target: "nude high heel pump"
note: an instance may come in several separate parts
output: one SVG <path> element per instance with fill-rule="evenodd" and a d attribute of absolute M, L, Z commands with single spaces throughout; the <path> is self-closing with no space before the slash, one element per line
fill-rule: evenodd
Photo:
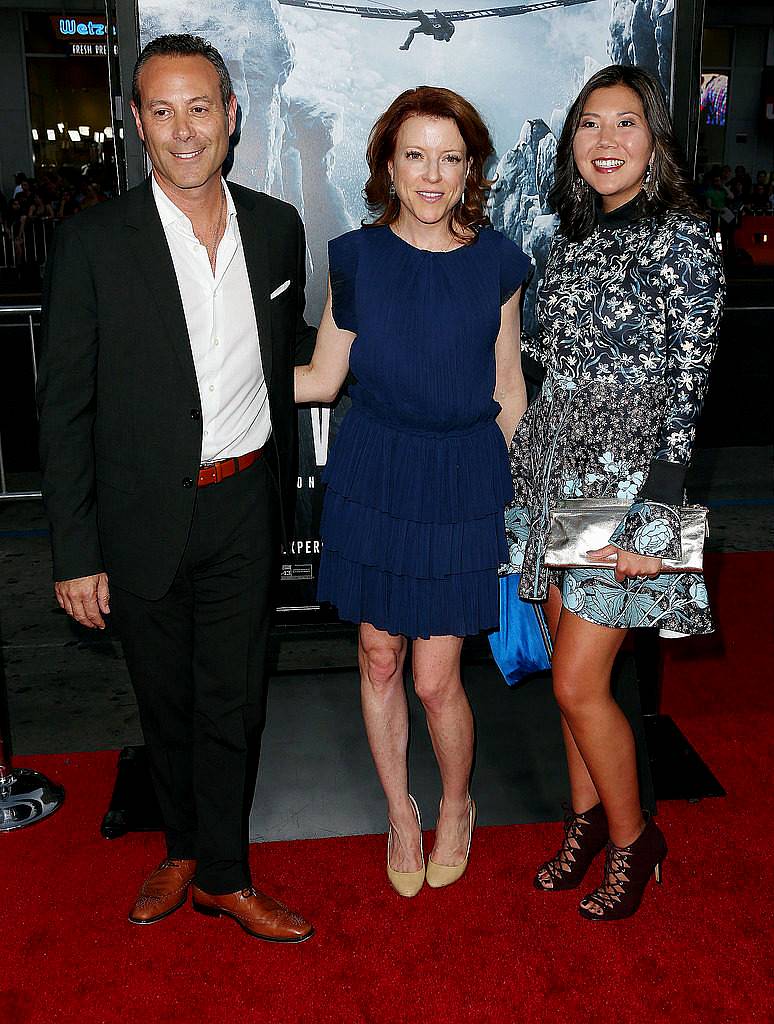
<path fill-rule="evenodd" d="M 424 856 L 422 853 L 422 868 L 416 871 L 407 872 L 394 870 L 390 864 L 390 859 L 392 847 L 393 829 L 392 822 L 388 820 L 387 865 L 387 875 L 392 886 L 399 895 L 409 898 L 415 896 L 421 889 L 425 880 L 425 867 Z M 422 829 L 420 813 L 414 797 L 409 794 L 409 799 L 417 819 L 420 833 L 420 845 L 422 836 Z"/>
<path fill-rule="evenodd" d="M 467 849 L 465 857 L 461 863 L 454 865 L 441 865 L 433 861 L 432 856 L 428 858 L 426 877 L 427 885 L 433 888 L 440 888 L 450 885 L 459 880 L 467 869 L 476 817 L 476 804 L 469 796 L 469 833 Z"/>

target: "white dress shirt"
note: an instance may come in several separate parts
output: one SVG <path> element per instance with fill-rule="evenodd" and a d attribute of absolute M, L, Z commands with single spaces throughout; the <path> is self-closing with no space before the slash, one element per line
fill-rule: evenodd
<path fill-rule="evenodd" d="M 216 266 L 213 275 L 206 247 L 196 237 L 190 220 L 166 195 L 152 175 L 152 190 L 171 254 L 181 296 L 199 389 L 203 429 L 201 463 L 238 456 L 262 447 L 268 439 L 271 429 L 268 395 L 262 365 L 254 307 L 235 207 L 230 191 L 223 183 L 227 209 L 226 229 L 217 251 Z"/>

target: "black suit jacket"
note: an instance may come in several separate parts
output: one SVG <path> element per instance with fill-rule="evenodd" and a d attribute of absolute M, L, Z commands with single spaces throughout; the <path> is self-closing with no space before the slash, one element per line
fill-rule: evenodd
<path fill-rule="evenodd" d="M 200 400 L 184 313 L 171 256 L 148 180 L 118 198 L 80 214 L 58 227 L 44 285 L 42 342 L 38 385 L 43 493 L 51 528 L 55 580 L 64 580 L 106 571 L 118 586 L 151 600 L 163 595 L 171 583 L 184 550 L 193 513 L 202 439 Z M 305 243 L 300 217 L 291 205 L 231 183 L 256 316 L 263 367 L 267 382 L 273 432 L 268 453 L 288 526 L 291 513 L 296 446 L 293 371 L 296 350 L 309 347 L 314 332 L 304 323 Z M 273 301 L 269 295 L 288 279 L 291 285 Z"/>

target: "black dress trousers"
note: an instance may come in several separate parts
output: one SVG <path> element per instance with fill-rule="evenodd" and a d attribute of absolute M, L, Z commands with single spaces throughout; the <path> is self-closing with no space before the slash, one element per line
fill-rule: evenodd
<path fill-rule="evenodd" d="M 250 886 L 248 818 L 256 780 L 261 735 L 265 718 L 265 660 L 271 587 L 279 552 L 279 508 L 276 488 L 263 458 L 251 467 L 219 483 L 198 489 L 189 540 L 171 589 L 160 600 L 148 600 L 112 586 L 111 605 L 138 703 L 153 781 L 165 824 L 169 857 L 197 859 L 196 884 L 213 895 L 231 892 Z"/>

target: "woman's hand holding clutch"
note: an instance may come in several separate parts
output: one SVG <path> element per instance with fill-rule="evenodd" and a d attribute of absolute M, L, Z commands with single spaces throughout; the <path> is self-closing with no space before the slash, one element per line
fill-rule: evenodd
<path fill-rule="evenodd" d="M 612 544 L 608 544 L 601 548 L 587 552 L 590 557 L 595 560 L 602 559 L 610 561 L 611 567 L 615 567 L 615 577 L 618 582 L 622 582 L 626 578 L 656 578 L 662 571 L 662 559 L 658 557 L 646 556 L 626 551 Z"/>

